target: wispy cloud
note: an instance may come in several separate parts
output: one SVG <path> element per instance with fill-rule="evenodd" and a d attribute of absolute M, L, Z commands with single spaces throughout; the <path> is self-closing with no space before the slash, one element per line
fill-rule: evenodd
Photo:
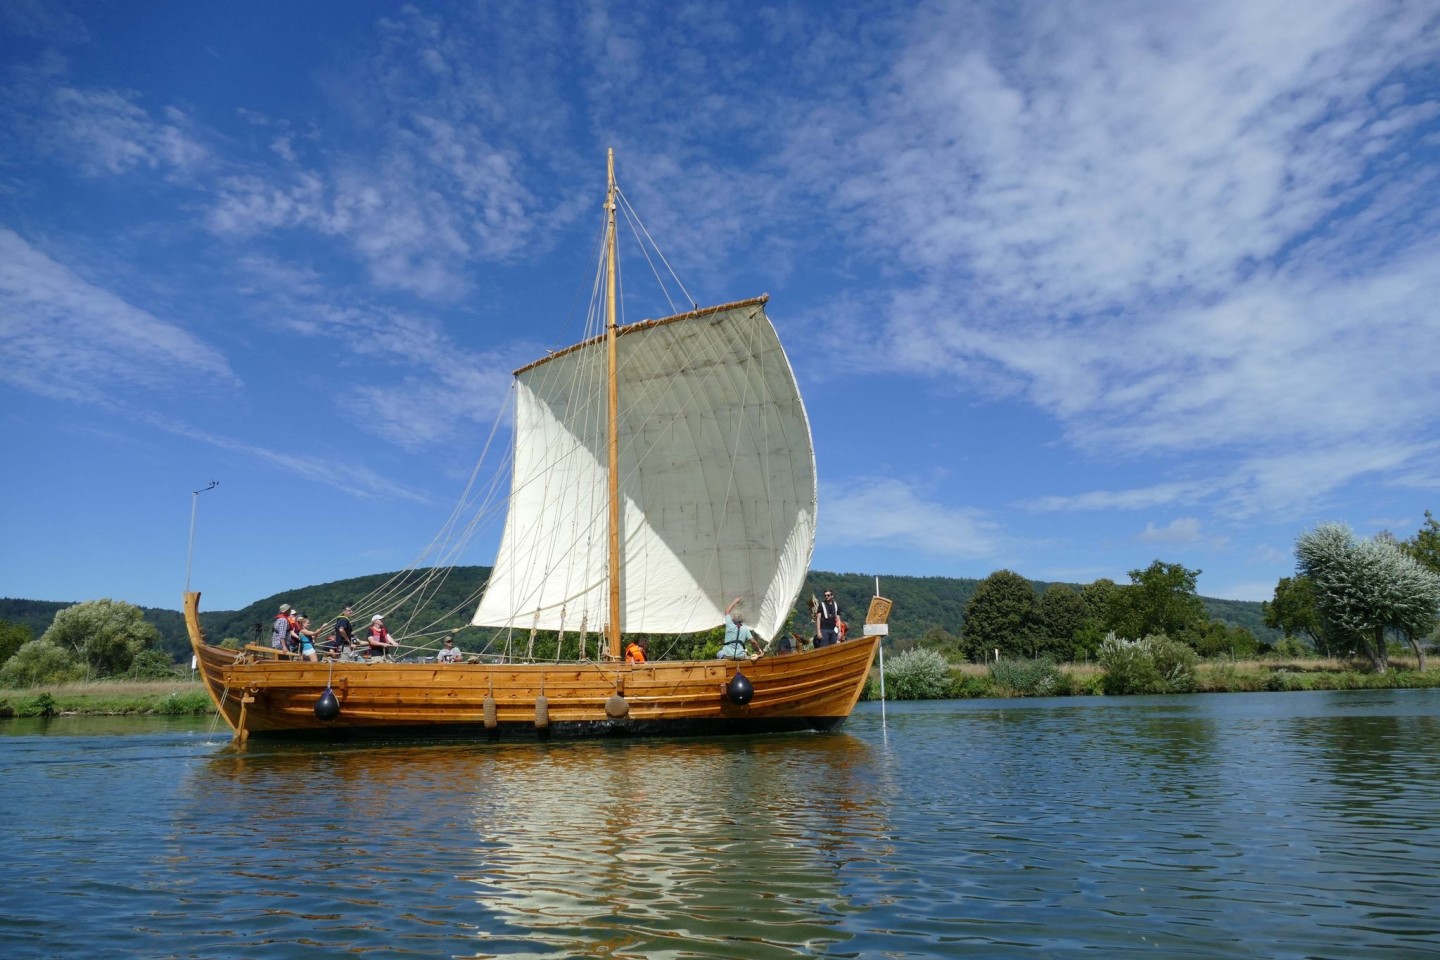
<path fill-rule="evenodd" d="M 275 450 L 233 438 L 197 429 L 175 418 L 142 417 L 151 427 L 240 455 L 249 460 L 268 463 L 275 468 L 361 499 L 402 500 L 432 506 L 435 501 L 429 495 L 379 474 L 362 463 L 347 463 L 344 469 L 337 469 L 333 459 L 306 457 Z"/>
<path fill-rule="evenodd" d="M 1100 490 L 1071 495 L 1054 495 L 1035 498 L 1021 504 L 1025 507 L 1040 512 L 1125 509 L 1134 510 L 1183 503 L 1193 503 L 1212 492 L 1213 485 L 1190 483 L 1163 483 L 1147 487 L 1117 490 Z"/>
<path fill-rule="evenodd" d="M 819 545 L 886 546 L 917 550 L 937 558 L 979 558 L 996 553 L 1003 537 L 999 525 L 982 511 L 951 506 L 925 495 L 924 491 L 900 480 L 886 477 L 867 477 L 840 483 L 822 483 L 823 508 L 818 539 Z"/>
<path fill-rule="evenodd" d="M 1201 538 L 1201 525 L 1199 519 L 1194 517 L 1185 517 L 1176 519 L 1162 527 L 1156 527 L 1153 522 L 1148 522 L 1144 530 L 1137 535 L 1142 542 L 1163 544 L 1182 544 L 1198 542 Z"/>
<path fill-rule="evenodd" d="M 49 92 L 39 125 L 42 149 L 62 155 L 91 176 L 123 174 L 139 167 L 184 176 L 207 160 L 210 151 L 196 136 L 189 118 L 179 109 L 167 106 L 154 115 L 135 102 L 137 94 L 105 89 L 82 89 L 63 85 Z"/>
<path fill-rule="evenodd" d="M 217 386 L 233 388 L 239 384 L 224 355 L 176 323 L 164 320 L 87 281 L 10 230 L 0 227 L 0 379 L 36 394 L 83 402 L 105 402 L 137 388 L 159 394 L 202 380 Z"/>
<path fill-rule="evenodd" d="M 254 254 L 237 262 L 240 284 L 270 316 L 269 324 L 289 335 L 300 335 L 327 343 L 341 369 L 353 371 L 349 387 L 332 395 L 333 403 L 357 426 L 410 452 L 473 433 L 476 426 L 490 426 L 502 412 L 511 387 L 511 371 L 533 355 L 524 345 L 511 345 L 507 350 L 477 351 L 460 346 L 440 322 L 431 316 L 375 305 L 362 297 L 348 300 L 333 293 L 315 269 Z"/>
<path fill-rule="evenodd" d="M 867 113 L 848 118 L 827 112 L 794 134 L 800 144 L 818 130 L 848 129 L 858 141 L 851 171 L 835 177 L 837 202 L 856 211 L 874 248 L 917 278 L 883 306 L 888 335 L 866 347 L 865 359 L 963 382 L 994 396 L 1022 396 L 1057 419 L 1070 443 L 1093 456 L 1148 457 L 1211 451 L 1245 461 L 1250 478 L 1217 476 L 1206 484 L 1222 500 L 1256 507 L 1299 494 L 1312 501 L 1379 464 L 1405 466 L 1387 453 L 1410 449 L 1440 421 L 1429 399 L 1440 392 L 1440 359 L 1414 348 L 1440 335 L 1440 210 L 1424 199 L 1435 186 L 1434 166 L 1409 160 L 1439 128 L 1440 102 L 1423 72 L 1440 52 L 1440 19 L 1430 3 L 1371 5 L 1338 0 L 1307 5 L 1302 17 L 1283 4 L 1227 3 L 1185 5 L 1057 3 L 1035 8 L 929 5 Z M 1194 499 L 1183 482 L 1125 494 L 1048 498 L 1042 508 Z M 1308 474 L 1303 494 L 1266 448 L 1317 461 L 1339 445 L 1365 458 Z"/>

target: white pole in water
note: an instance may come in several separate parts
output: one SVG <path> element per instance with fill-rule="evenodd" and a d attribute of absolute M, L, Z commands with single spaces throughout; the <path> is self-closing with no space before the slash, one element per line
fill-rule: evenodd
<path fill-rule="evenodd" d="M 885 703 L 886 699 L 885 686 L 885 675 L 883 645 L 884 639 L 882 635 L 879 647 L 880 685 L 882 717 L 882 727 L 885 723 Z M 875 577 L 875 596 L 880 596 L 879 577 Z"/>
<path fill-rule="evenodd" d="M 185 591 L 188 595 L 190 591 L 191 573 L 193 557 L 193 550 L 196 520 L 196 514 L 199 494 L 218 487 L 218 481 L 212 480 L 207 487 L 192 492 L 192 512 L 189 537 L 189 547 L 187 553 L 187 569 L 185 585 Z"/>

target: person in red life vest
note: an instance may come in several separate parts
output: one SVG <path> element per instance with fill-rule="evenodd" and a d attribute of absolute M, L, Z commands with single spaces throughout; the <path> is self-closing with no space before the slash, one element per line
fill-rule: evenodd
<path fill-rule="evenodd" d="M 383 659 L 389 649 L 398 646 L 398 642 L 393 639 L 386 628 L 382 616 L 377 614 L 372 617 L 367 639 L 366 659 Z"/>
<path fill-rule="evenodd" d="M 648 645 L 647 641 L 642 638 L 628 643 L 625 649 L 625 662 L 641 664 L 645 663 L 647 659 Z"/>

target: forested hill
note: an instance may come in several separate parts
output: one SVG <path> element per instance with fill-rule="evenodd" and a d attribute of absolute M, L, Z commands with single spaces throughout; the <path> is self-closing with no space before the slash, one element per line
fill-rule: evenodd
<path fill-rule="evenodd" d="M 345 603 L 358 603 L 398 574 L 382 573 L 293 589 L 264 598 L 236 611 L 206 611 L 201 599 L 202 619 L 208 638 L 215 643 L 227 638 L 268 643 L 268 628 L 280 603 L 289 603 L 306 613 L 317 625 L 333 618 Z M 981 581 L 967 578 L 881 576 L 880 591 L 894 602 L 890 637 L 914 642 L 936 627 L 958 637 L 962 629 L 965 606 Z M 481 566 L 454 567 L 445 579 L 434 586 L 427 609 L 447 613 L 442 622 L 446 629 L 457 629 L 468 621 L 489 568 Z M 861 623 L 868 598 L 874 594 L 875 580 L 873 576 L 812 571 L 801 597 L 801 610 L 812 591 L 818 596 L 825 588 L 833 589 L 851 621 Z M 1210 617 L 1250 629 L 1259 639 L 1278 640 L 1279 632 L 1265 627 L 1259 602 L 1202 598 Z M 71 603 L 0 598 L 0 620 L 28 624 L 37 638 L 50 626 L 56 612 Z M 189 645 L 180 611 L 142 607 L 146 619 L 158 627 L 163 647 L 177 660 L 189 660 Z M 392 627 L 405 621 L 407 610 L 386 608 Z M 1033 581 L 1038 595 L 1049 584 Z"/>

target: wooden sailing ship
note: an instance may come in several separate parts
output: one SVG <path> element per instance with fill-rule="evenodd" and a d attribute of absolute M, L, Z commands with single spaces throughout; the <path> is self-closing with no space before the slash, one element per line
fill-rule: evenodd
<path fill-rule="evenodd" d="M 304 661 L 256 646 L 238 651 L 206 643 L 199 617 L 199 593 L 185 593 L 185 619 L 201 676 L 219 711 L 241 741 L 253 735 L 588 736 L 743 733 L 835 728 L 858 702 L 888 619 L 890 601 L 872 598 L 862 635 L 831 646 L 781 654 L 774 640 L 786 633 L 813 551 L 816 509 L 814 454 L 809 425 L 791 366 L 765 313 L 765 296 L 622 326 L 617 320 L 616 210 L 619 194 L 610 153 L 603 258 L 603 331 L 515 371 L 514 442 L 508 512 L 498 556 L 471 623 L 500 631 L 580 635 L 580 660 L 519 663 L 514 655 L 464 663 Z M 722 625 L 730 597 L 745 597 L 755 633 L 771 641 L 760 656 L 743 659 L 625 661 L 622 636 L 697 633 Z M 587 658 L 583 638 L 592 631 L 604 636 L 595 658 Z"/>

